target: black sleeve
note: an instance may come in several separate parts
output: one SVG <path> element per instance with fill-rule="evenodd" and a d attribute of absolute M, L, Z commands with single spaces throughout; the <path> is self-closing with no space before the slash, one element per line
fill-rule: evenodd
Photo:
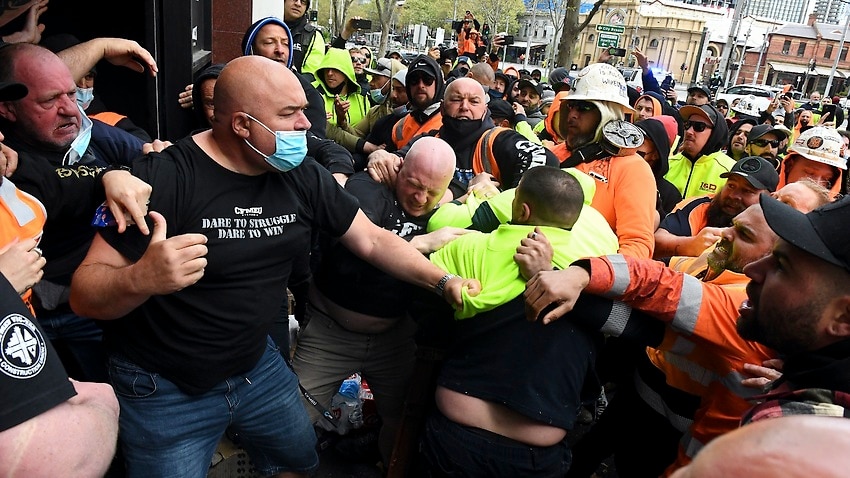
<path fill-rule="evenodd" d="M 0 374 L 0 432 L 10 429 L 49 410 L 77 394 L 56 352 L 49 341 L 45 337 L 39 325 L 9 282 L 0 273 L 0 338 L 2 349 L 2 359 L 4 372 Z"/>
<path fill-rule="evenodd" d="M 570 320 L 593 330 L 601 332 L 609 336 L 618 337 L 646 346 L 657 347 L 664 339 L 666 324 L 650 315 L 630 307 L 622 302 L 589 294 L 582 294 L 579 298 L 571 312 L 558 320 Z"/>
<path fill-rule="evenodd" d="M 74 222 L 78 220 L 90 222 L 98 205 L 105 200 L 104 191 L 98 173 L 103 168 L 92 166 L 80 165 L 65 167 L 55 167 L 44 158 L 29 155 L 20 151 L 18 167 L 10 179 L 17 187 L 39 199 L 45 207 L 51 222 Z"/>
<path fill-rule="evenodd" d="M 330 44 L 330 48 L 345 49 L 345 47 L 347 40 L 345 39 L 340 36 L 336 36 L 332 41 Z"/>
<path fill-rule="evenodd" d="M 326 114 L 324 110 L 324 101 L 321 95 L 311 83 L 304 74 L 294 72 L 299 80 L 304 91 L 309 105 L 305 113 L 311 124 L 310 131 L 320 138 L 326 138 L 327 120 Z"/>
<path fill-rule="evenodd" d="M 532 167 L 544 165 L 558 167 L 559 161 L 555 154 L 541 145 L 530 141 L 520 134 L 514 131 L 506 131 L 499 134 L 494 141 L 492 154 L 498 165 L 501 175 L 499 179 L 502 189 L 516 188 L 523 173 Z"/>
<path fill-rule="evenodd" d="M 320 164 L 332 173 L 340 173 L 350 175 L 354 173 L 353 159 L 350 152 L 332 140 L 320 138 L 308 131 L 307 139 L 308 149 L 308 155 L 312 157 Z"/>

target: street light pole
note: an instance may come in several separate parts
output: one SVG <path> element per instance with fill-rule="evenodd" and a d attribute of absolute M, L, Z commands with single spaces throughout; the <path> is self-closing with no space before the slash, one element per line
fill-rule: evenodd
<path fill-rule="evenodd" d="M 831 97 L 830 91 L 832 84 L 843 49 L 846 35 L 848 30 L 848 25 L 850 25 L 850 14 L 848 14 L 842 34 L 839 46 L 838 52 L 834 61 L 824 92 L 824 96 Z"/>
<path fill-rule="evenodd" d="M 736 85 L 741 68 L 742 67 L 744 58 L 748 44 L 748 42 L 751 32 L 752 22 L 746 33 L 745 38 L 744 44 L 742 48 L 734 75 L 733 82 L 732 80 L 732 85 Z"/>
<path fill-rule="evenodd" d="M 523 68 L 526 69 L 528 68 L 528 62 L 530 54 L 531 40 L 531 29 L 535 24 L 536 20 L 537 0 L 535 0 L 533 4 L 532 18 L 531 23 L 527 37 L 527 42 L 525 55 L 523 63 Z"/>

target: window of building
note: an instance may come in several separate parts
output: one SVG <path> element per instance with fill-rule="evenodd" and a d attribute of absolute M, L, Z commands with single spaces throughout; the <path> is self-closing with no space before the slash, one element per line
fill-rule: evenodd
<path fill-rule="evenodd" d="M 658 40 L 656 39 L 652 39 L 649 44 L 649 48 L 657 48 L 658 46 Z"/>
<path fill-rule="evenodd" d="M 841 61 L 845 61 L 847 57 L 848 49 L 848 47 L 843 47 L 841 51 L 840 59 Z"/>
<path fill-rule="evenodd" d="M 784 54 L 786 54 L 790 51 L 791 45 L 791 41 L 789 40 L 785 40 L 783 44 L 782 50 Z"/>
<path fill-rule="evenodd" d="M 799 46 L 798 44 L 797 55 L 799 57 L 801 57 L 805 55 L 806 46 L 806 42 L 800 42 Z"/>
<path fill-rule="evenodd" d="M 827 45 L 825 49 L 823 58 L 828 59 L 830 59 L 832 54 L 833 49 L 833 45 Z"/>
<path fill-rule="evenodd" d="M 587 40 L 588 43 L 592 43 L 595 39 L 594 35 L 593 34 L 589 34 L 591 35 L 588 35 Z"/>

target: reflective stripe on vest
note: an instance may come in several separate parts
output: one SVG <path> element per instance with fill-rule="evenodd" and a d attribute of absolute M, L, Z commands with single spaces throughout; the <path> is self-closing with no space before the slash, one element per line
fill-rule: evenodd
<path fill-rule="evenodd" d="M 415 119 L 407 121 L 411 114 L 406 115 L 397 121 L 392 133 L 392 139 L 398 149 L 402 148 L 410 142 L 418 134 L 433 130 L 438 130 L 442 125 L 442 117 L 440 112 L 438 111 L 427 120 L 424 124 L 420 125 Z"/>
<path fill-rule="evenodd" d="M 494 127 L 484 133 L 478 142 L 473 156 L 472 165 L 473 172 L 476 174 L 483 172 L 491 173 L 500 182 L 502 181 L 498 165 L 492 153 L 494 141 L 500 133 L 512 129 L 503 127 Z"/>

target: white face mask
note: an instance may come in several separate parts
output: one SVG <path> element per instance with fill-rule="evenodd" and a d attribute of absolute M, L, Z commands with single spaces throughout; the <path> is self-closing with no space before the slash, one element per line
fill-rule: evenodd
<path fill-rule="evenodd" d="M 94 97 L 93 88 L 84 88 L 76 87 L 76 100 L 78 104 L 84 110 L 88 108 L 93 100 Z"/>
<path fill-rule="evenodd" d="M 79 103 L 78 106 L 81 116 L 81 127 L 78 135 L 71 144 L 70 148 L 66 153 L 63 159 L 63 165 L 72 165 L 80 161 L 87 149 L 91 139 L 92 122 L 85 113 Z"/>

